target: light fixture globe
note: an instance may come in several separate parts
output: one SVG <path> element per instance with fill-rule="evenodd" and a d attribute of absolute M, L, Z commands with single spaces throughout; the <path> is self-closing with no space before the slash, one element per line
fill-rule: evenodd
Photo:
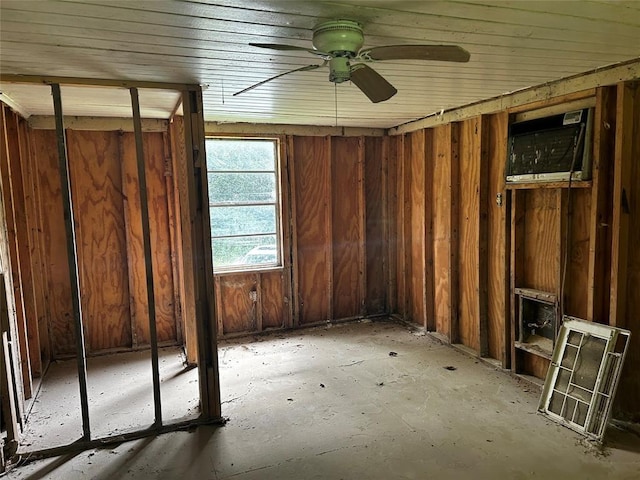
<path fill-rule="evenodd" d="M 312 42 L 315 49 L 319 51 L 349 58 L 354 58 L 364 44 L 364 36 L 362 27 L 359 23 L 349 20 L 333 20 L 318 24 L 314 29 Z"/>

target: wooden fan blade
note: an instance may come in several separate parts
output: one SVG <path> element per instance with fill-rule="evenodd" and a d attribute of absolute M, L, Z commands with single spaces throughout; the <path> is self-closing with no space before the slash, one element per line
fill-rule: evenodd
<path fill-rule="evenodd" d="M 305 51 L 310 53 L 316 55 L 324 57 L 330 56 L 330 54 L 313 49 L 291 45 L 282 44 L 262 43 L 249 43 L 250 46 L 281 51 Z"/>
<path fill-rule="evenodd" d="M 388 46 L 374 47 L 360 52 L 359 57 L 366 60 L 370 59 L 373 60 L 420 60 L 436 61 L 469 62 L 470 54 L 466 50 L 458 46 L 452 45 L 392 45 Z"/>
<path fill-rule="evenodd" d="M 274 76 L 262 81 L 248 87 L 244 89 L 233 94 L 233 96 L 236 96 L 251 90 L 266 83 L 286 75 L 297 72 L 314 70 L 321 67 L 323 65 L 308 65 L 303 67 L 285 72 Z"/>
<path fill-rule="evenodd" d="M 395 88 L 377 72 L 365 64 L 357 64 L 352 66 L 350 80 L 374 103 L 385 101 L 393 96 L 398 92 Z"/>

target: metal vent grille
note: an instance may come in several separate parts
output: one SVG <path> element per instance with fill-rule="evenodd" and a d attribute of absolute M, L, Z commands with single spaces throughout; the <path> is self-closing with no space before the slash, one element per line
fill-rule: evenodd
<path fill-rule="evenodd" d="M 555 420 L 591 438 L 601 441 L 608 422 L 615 392 L 624 360 L 630 335 L 629 331 L 584 321 L 573 317 L 565 316 L 552 357 L 538 410 Z"/>

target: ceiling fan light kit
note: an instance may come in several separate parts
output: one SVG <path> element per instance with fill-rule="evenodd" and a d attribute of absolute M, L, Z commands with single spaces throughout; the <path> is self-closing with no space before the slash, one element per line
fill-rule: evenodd
<path fill-rule="evenodd" d="M 314 26 L 312 41 L 313 49 L 289 45 L 265 43 L 250 43 L 251 46 L 282 51 L 305 51 L 322 58 L 325 62 L 320 65 L 309 65 L 279 74 L 250 86 L 234 94 L 234 96 L 244 93 L 266 83 L 291 73 L 312 70 L 328 65 L 330 69 L 329 81 L 336 84 L 351 81 L 374 103 L 386 101 L 398 92 L 391 84 L 373 69 L 364 63 L 391 60 L 413 60 L 467 62 L 470 57 L 469 53 L 461 47 L 453 45 L 392 45 L 363 49 L 364 41 L 364 33 L 361 24 L 352 20 L 330 20 Z"/>

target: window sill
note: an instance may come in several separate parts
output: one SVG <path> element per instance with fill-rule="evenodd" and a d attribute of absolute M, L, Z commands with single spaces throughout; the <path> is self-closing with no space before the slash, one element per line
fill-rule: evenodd
<path fill-rule="evenodd" d="M 220 277 L 234 275 L 254 274 L 263 273 L 267 273 L 283 271 L 285 267 L 283 266 L 266 266 L 268 267 L 258 268 L 244 269 L 230 270 L 214 271 L 214 277 Z"/>

